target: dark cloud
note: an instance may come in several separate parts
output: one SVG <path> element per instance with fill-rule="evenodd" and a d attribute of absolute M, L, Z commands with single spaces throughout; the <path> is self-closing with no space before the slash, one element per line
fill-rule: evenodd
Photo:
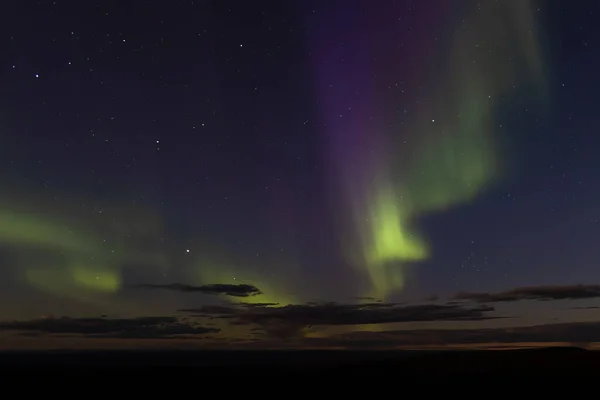
<path fill-rule="evenodd" d="M 247 297 L 261 294 L 261 291 L 255 286 L 247 284 L 234 285 L 232 284 L 212 284 L 199 286 L 195 286 L 184 284 L 175 283 L 171 284 L 146 284 L 136 285 L 136 287 L 148 289 L 159 289 L 183 292 L 194 292 L 213 295 L 224 295 L 236 297 Z"/>
<path fill-rule="evenodd" d="M 353 297 L 352 299 L 357 301 L 374 302 L 383 302 L 383 300 L 378 298 L 367 296 L 363 296 L 365 297 Z"/>
<path fill-rule="evenodd" d="M 218 332 L 220 329 L 197 326 L 191 322 L 173 317 L 149 317 L 126 319 L 82 318 L 73 318 L 63 317 L 61 318 L 46 318 L 24 321 L 0 322 L 0 331 L 13 331 L 30 335 L 35 333 L 42 334 L 64 334 L 83 335 L 90 337 L 150 338 L 163 338 L 178 335 L 201 335 Z"/>
<path fill-rule="evenodd" d="M 536 343 L 540 344 L 561 342 L 583 347 L 592 342 L 597 342 L 600 335 L 600 322 L 593 322 L 589 323 L 574 323 L 550 324 L 527 327 L 480 329 L 458 329 L 404 330 L 381 332 L 354 332 L 337 335 L 329 338 L 314 340 L 321 345 L 354 348 L 375 348 L 380 347 L 385 348 L 401 346 L 415 346 L 436 345 L 440 346 L 451 345 L 481 344 L 494 343 L 498 345 L 516 343 Z"/>
<path fill-rule="evenodd" d="M 523 300 L 555 300 L 600 298 L 600 285 L 553 285 L 551 286 L 537 286 L 521 287 L 501 292 L 486 292 L 488 293 L 462 292 L 457 294 L 453 299 L 460 300 L 474 301 L 479 303 L 490 302 L 507 302 Z"/>
<path fill-rule="evenodd" d="M 280 304 L 278 303 L 245 303 L 240 305 L 247 308 L 264 307 L 268 307 L 277 306 Z"/>
<path fill-rule="evenodd" d="M 285 337 L 300 336 L 305 328 L 313 326 L 332 325 L 361 325 L 406 322 L 441 321 L 477 321 L 496 318 L 500 317 L 488 315 L 495 309 L 487 306 L 469 307 L 462 305 L 423 305 L 403 306 L 393 303 L 383 303 L 375 302 L 364 304 L 316 303 L 309 303 L 302 305 L 290 305 L 278 307 L 247 305 L 216 306 L 179 310 L 201 317 L 230 319 L 232 324 L 239 325 L 253 325 L 262 328 L 268 335 L 276 337 Z"/>

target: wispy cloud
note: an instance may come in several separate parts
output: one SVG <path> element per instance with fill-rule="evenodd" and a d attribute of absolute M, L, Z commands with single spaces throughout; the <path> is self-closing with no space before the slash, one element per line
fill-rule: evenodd
<path fill-rule="evenodd" d="M 207 317 L 229 319 L 236 325 L 251 325 L 261 328 L 269 335 L 278 337 L 287 336 L 297 336 L 301 334 L 304 328 L 320 325 L 361 325 L 406 322 L 445 321 L 477 321 L 500 318 L 489 314 L 494 311 L 494 307 L 484 306 L 469 307 L 462 305 L 434 305 L 430 304 L 409 306 L 392 303 L 383 303 L 376 302 L 357 304 L 323 303 L 309 303 L 301 305 L 290 305 L 282 307 L 262 306 L 241 304 L 228 306 L 205 307 L 179 310 L 200 317 Z"/>
<path fill-rule="evenodd" d="M 453 299 L 460 300 L 474 301 L 479 303 L 492 302 L 507 302 L 525 300 L 546 300 L 587 299 L 600 297 L 600 285 L 552 285 L 548 286 L 531 286 L 515 288 L 510 290 L 498 292 L 460 292 Z"/>
<path fill-rule="evenodd" d="M 588 343 L 600 341 L 600 322 L 548 324 L 527 327 L 480 329 L 439 329 L 417 330 L 400 330 L 380 332 L 351 332 L 316 340 L 322 346 L 331 346 L 353 348 L 378 348 L 424 346 L 430 346 L 435 345 L 440 346 L 478 344 L 494 344 L 531 343 L 535 344 L 554 343 L 567 343 L 581 347 L 586 347 Z"/>
<path fill-rule="evenodd" d="M 136 285 L 135 287 L 146 289 L 158 289 L 182 292 L 195 293 L 200 293 L 212 295 L 224 295 L 236 297 L 247 297 L 261 294 L 261 291 L 255 286 L 247 284 L 234 285 L 232 284 L 211 284 L 198 286 L 176 283 L 170 284 L 144 284 Z"/>
<path fill-rule="evenodd" d="M 219 332 L 219 329 L 199 326 L 174 317 L 149 317 L 126 319 L 88 318 L 73 318 L 64 317 L 60 318 L 46 318 L 23 321 L 0 322 L 0 330 L 19 332 L 27 335 L 38 334 L 61 334 L 84 335 L 88 337 L 140 338 L 157 338 L 172 337 L 176 335 L 202 335 Z"/>

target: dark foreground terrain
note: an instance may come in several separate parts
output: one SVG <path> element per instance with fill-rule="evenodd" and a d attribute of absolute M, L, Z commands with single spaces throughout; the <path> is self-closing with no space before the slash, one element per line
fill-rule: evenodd
<path fill-rule="evenodd" d="M 319 377 L 343 374 L 355 374 L 366 379 L 391 373 L 424 377 L 484 374 L 490 374 L 496 377 L 503 374 L 528 376 L 533 375 L 600 375 L 600 352 L 590 351 L 577 348 L 550 348 L 549 349 L 498 351 L 405 352 L 395 351 L 268 351 L 225 351 L 205 352 L 185 351 L 175 352 L 171 351 L 67 352 L 39 352 L 33 353 L 11 352 L 0 353 L 0 367 L 3 372 L 29 374 L 34 370 L 45 375 L 52 372 L 86 375 L 93 379 L 100 379 L 126 377 L 129 381 L 137 379 L 151 380 L 155 376 L 164 380 L 170 373 L 183 374 L 191 372 L 205 377 L 209 375 L 230 376 L 234 375 L 271 377 L 278 374 L 289 377 L 298 375 Z M 131 374 L 139 371 L 143 374 Z"/>

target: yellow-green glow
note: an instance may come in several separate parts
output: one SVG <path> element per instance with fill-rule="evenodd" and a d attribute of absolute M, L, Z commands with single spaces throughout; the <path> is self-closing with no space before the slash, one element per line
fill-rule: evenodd
<path fill-rule="evenodd" d="M 166 254 L 161 246 L 159 221 L 155 214 L 138 206 L 134 208 L 107 203 L 96 213 L 90 212 L 83 199 L 59 200 L 12 189 L 0 198 L 0 244 L 7 244 L 6 249 L 16 276 L 22 279 L 23 283 L 41 293 L 98 309 L 104 309 L 109 304 L 110 296 L 118 292 L 122 284 L 121 269 L 128 265 L 164 272 L 168 266 Z"/>
<path fill-rule="evenodd" d="M 120 282 L 120 278 L 117 272 L 112 272 L 99 268 L 69 267 L 40 267 L 28 266 L 23 272 L 27 282 L 43 292 L 64 298 L 90 301 L 92 295 L 105 293 L 108 294 L 113 293 L 119 288 Z"/>
<path fill-rule="evenodd" d="M 114 292 L 119 289 L 120 281 L 119 273 L 116 269 L 113 253 L 102 246 L 101 242 L 92 235 L 86 234 L 67 225 L 63 225 L 51 219 L 40 216 L 35 216 L 20 212 L 10 212 L 6 210 L 0 210 L 0 241 L 23 248 L 29 254 L 21 259 L 20 268 L 25 270 L 25 276 L 30 284 L 44 291 L 59 295 L 67 295 L 69 291 L 78 287 L 92 291 L 107 292 Z M 83 258 L 91 259 L 95 257 L 103 264 L 89 266 L 85 266 L 78 261 Z"/>
<path fill-rule="evenodd" d="M 107 312 L 110 306 L 114 308 L 114 304 L 111 300 L 111 296 L 114 292 L 114 282 L 119 283 L 118 275 L 110 276 L 104 271 L 99 271 L 103 274 L 97 280 L 82 272 L 80 268 L 58 267 L 38 266 L 28 265 L 22 272 L 25 281 L 37 290 L 53 297 L 71 302 L 78 305 L 85 305 L 90 306 L 99 312 Z M 127 309 L 123 305 L 120 310 Z M 97 282 L 88 282 L 93 279 Z M 82 276 L 84 281 L 81 281 Z"/>
<path fill-rule="evenodd" d="M 427 255 L 428 250 L 426 244 L 414 233 L 407 228 L 408 222 L 403 216 L 401 208 L 401 202 L 396 197 L 391 195 L 388 190 L 388 193 L 382 194 L 377 197 L 376 203 L 374 209 L 374 213 L 371 217 L 371 221 L 373 241 L 373 246 L 368 259 L 370 264 L 377 264 L 395 260 L 412 261 L 423 260 Z"/>
<path fill-rule="evenodd" d="M 108 270 L 106 268 L 83 266 L 78 265 L 70 269 L 74 283 L 89 290 L 101 291 L 104 292 L 115 292 L 119 289 L 121 282 L 119 272 Z"/>
<path fill-rule="evenodd" d="M 29 283 L 42 290 L 59 296 L 63 295 L 67 295 L 79 288 L 89 292 L 104 292 L 111 293 L 117 291 L 120 285 L 120 278 L 118 273 L 109 271 L 104 268 L 93 268 L 77 266 L 69 267 L 38 267 L 30 266 L 24 270 L 25 276 Z"/>
<path fill-rule="evenodd" d="M 93 243 L 87 240 L 87 238 L 78 234 L 71 229 L 47 218 L 36 216 L 23 212 L 16 212 L 5 209 L 0 209 L 0 241 L 18 245 L 28 245 L 37 247 L 56 248 L 71 251 L 87 251 L 93 248 Z"/>

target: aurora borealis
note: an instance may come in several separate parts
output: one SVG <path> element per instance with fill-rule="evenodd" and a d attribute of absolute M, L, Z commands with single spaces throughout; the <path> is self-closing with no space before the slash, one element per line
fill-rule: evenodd
<path fill-rule="evenodd" d="M 330 46 L 338 47 L 343 43 L 342 54 L 326 47 L 320 50 L 321 58 L 317 64 L 323 75 L 321 87 L 326 108 L 326 134 L 331 135 L 331 149 L 335 155 L 341 181 L 346 190 L 342 196 L 350 205 L 362 255 L 352 262 L 368 270 L 374 296 L 387 296 L 404 285 L 402 263 L 427 259 L 430 245 L 412 226 L 420 216 L 441 211 L 470 202 L 502 175 L 502 152 L 496 140 L 499 123 L 496 117 L 498 99 L 516 95 L 510 89 L 519 81 L 543 83 L 543 59 L 539 44 L 537 23 L 532 2 L 505 2 L 456 11 L 454 5 L 446 4 L 449 17 L 440 17 L 439 24 L 453 31 L 453 36 L 437 38 L 422 51 L 428 55 L 409 68 L 404 67 L 405 59 L 390 57 L 388 50 L 380 54 L 369 43 L 379 43 L 387 37 L 398 36 L 402 28 L 389 24 L 377 31 L 369 17 L 358 19 L 360 28 L 350 25 L 333 32 Z M 403 73 L 415 74 L 414 69 L 427 69 L 436 64 L 417 84 L 426 86 L 408 115 L 401 115 L 402 121 L 389 121 L 399 103 L 398 97 L 378 96 L 377 76 L 382 69 L 397 69 Z M 332 29 L 321 20 L 322 33 L 314 36 L 320 40 Z M 387 110 L 383 122 L 376 116 L 375 106 Z M 413 34 L 420 36 L 432 28 L 424 25 Z M 356 52 L 363 46 L 365 52 Z M 365 66 L 359 64 L 371 59 Z"/>
<path fill-rule="evenodd" d="M 600 33 L 584 23 L 557 27 L 557 18 L 577 19 L 577 10 L 539 1 L 340 1 L 319 2 L 270 2 L 257 5 L 210 1 L 183 2 L 168 7 L 144 6 L 145 15 L 133 18 L 139 5 L 109 1 L 96 7 L 72 2 L 14 2 L 14 21 L 4 24 L 2 40 L 7 49 L 1 69 L 0 142 L 0 320 L 28 320 L 50 315 L 77 318 L 167 318 L 143 320 L 144 327 L 154 324 L 217 340 L 322 339 L 337 335 L 441 326 L 472 330 L 475 323 L 489 327 L 594 320 L 592 303 L 579 304 L 574 316 L 553 316 L 554 309 L 539 302 L 532 308 L 512 308 L 512 301 L 488 307 L 460 293 L 503 293 L 513 288 L 600 283 L 594 267 L 600 255 L 593 239 L 599 231 L 596 140 L 593 84 L 585 85 L 598 61 L 586 57 L 589 45 Z M 553 300 L 593 301 L 595 296 L 551 296 Z M 513 315 L 518 310 L 518 321 L 487 319 L 486 315 Z M 455 298 L 473 303 L 457 309 Z M 340 316 L 327 321 L 320 313 Z"/>

